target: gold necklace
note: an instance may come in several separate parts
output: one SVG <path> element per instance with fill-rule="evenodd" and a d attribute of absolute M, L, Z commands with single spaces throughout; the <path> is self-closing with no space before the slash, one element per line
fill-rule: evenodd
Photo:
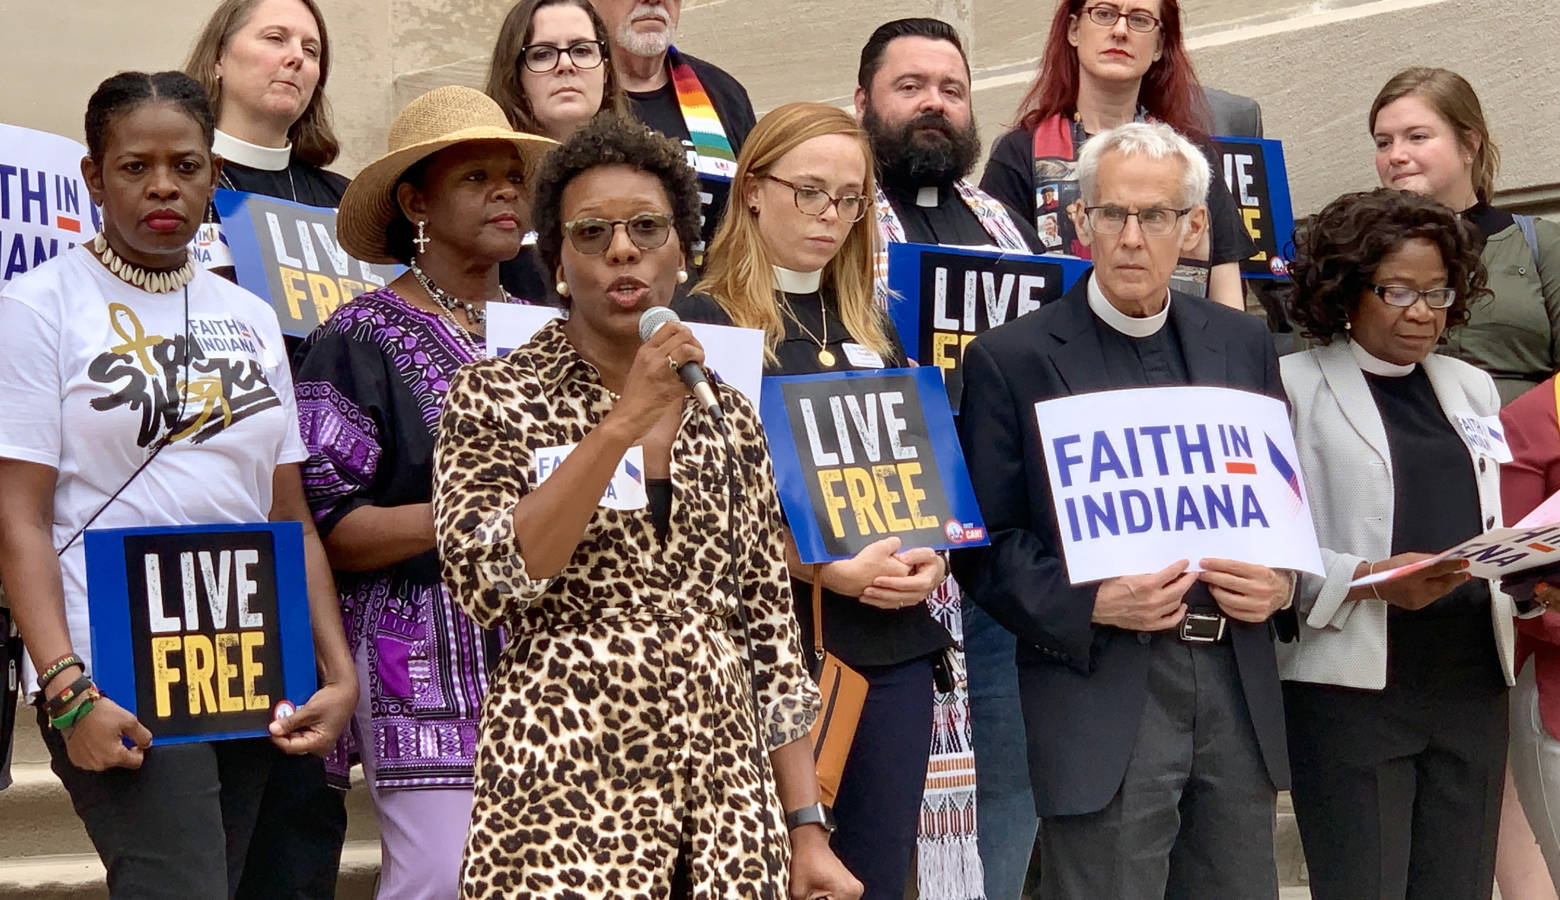
<path fill-rule="evenodd" d="M 832 368 L 836 362 L 836 357 L 827 347 L 827 314 L 820 294 L 820 318 L 822 322 L 823 337 L 821 340 L 801 322 L 795 311 L 787 292 L 780 290 L 785 301 L 787 314 L 790 318 L 804 333 L 810 340 L 818 344 L 817 360 L 824 366 Z"/>
<path fill-rule="evenodd" d="M 126 261 L 111 248 L 104 233 L 99 232 L 88 245 L 108 270 L 122 281 L 150 293 L 168 293 L 182 288 L 192 280 L 195 274 L 195 265 L 192 257 L 187 256 L 185 263 L 176 269 L 163 271 L 150 270 Z"/>

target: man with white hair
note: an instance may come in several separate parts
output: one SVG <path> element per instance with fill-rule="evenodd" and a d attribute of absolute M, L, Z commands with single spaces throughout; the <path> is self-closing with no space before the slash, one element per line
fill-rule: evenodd
<path fill-rule="evenodd" d="M 953 570 L 969 597 L 1018 638 L 1017 658 L 1033 793 L 1042 824 L 1042 898 L 1245 900 L 1278 896 L 1272 845 L 1276 791 L 1288 787 L 1287 753 L 1270 618 L 1289 604 L 1293 574 L 1234 560 L 1199 559 L 1200 574 L 1183 561 L 1157 572 L 1074 586 L 1068 578 L 1033 406 L 1038 401 L 1111 389 L 1182 385 L 1231 387 L 1284 397 L 1273 345 L 1260 320 L 1169 288 L 1177 257 L 1199 241 L 1207 227 L 1208 162 L 1192 144 L 1162 124 L 1135 123 L 1097 135 L 1078 159 L 1084 206 L 1074 214 L 1078 233 L 1090 247 L 1095 268 L 1059 301 L 976 338 L 966 351 L 960 429 L 966 459 L 991 540 L 990 547 L 954 552 Z"/>
<path fill-rule="evenodd" d="M 701 245 L 693 248 L 692 263 L 701 267 L 704 247 L 712 237 L 727 200 L 737 154 L 756 121 L 748 94 L 737 80 L 717 66 L 679 51 L 673 45 L 683 0 L 590 0 L 612 34 L 611 65 L 636 117 L 654 130 L 683 143 L 699 181 L 702 206 Z"/>

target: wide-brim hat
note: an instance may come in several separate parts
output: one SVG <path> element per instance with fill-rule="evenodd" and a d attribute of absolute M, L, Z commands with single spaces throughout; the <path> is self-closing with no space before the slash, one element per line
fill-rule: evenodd
<path fill-rule="evenodd" d="M 482 92 L 463 86 L 444 86 L 415 98 L 396 117 L 389 130 L 387 153 L 365 166 L 347 187 L 338 208 L 337 235 L 340 245 L 355 258 L 374 263 L 401 262 L 387 245 L 386 230 L 401 214 L 395 195 L 397 183 L 410 167 L 439 151 L 458 144 L 475 141 L 500 140 L 514 144 L 523 162 L 528 192 L 543 158 L 557 143 L 546 137 L 514 131 L 499 104 Z"/>

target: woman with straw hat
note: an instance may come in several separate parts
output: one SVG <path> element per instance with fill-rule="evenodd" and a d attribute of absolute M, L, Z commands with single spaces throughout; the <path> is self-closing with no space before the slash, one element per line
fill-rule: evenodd
<path fill-rule="evenodd" d="M 464 367 L 450 387 L 436 454 L 435 523 L 445 582 L 469 615 L 512 636 L 495 668 L 482 731 L 475 802 L 462 877 L 464 897 L 673 898 L 859 898 L 860 885 L 829 851 L 808 734 L 820 699 L 802 663 L 792 615 L 781 518 L 762 429 L 752 403 L 720 384 L 724 428 L 693 401 L 676 370 L 705 356 L 687 325 L 666 322 L 645 341 L 639 331 L 642 314 L 667 303 L 686 272 L 687 248 L 698 239 L 698 192 L 681 148 L 630 119 L 599 115 L 551 153 L 537 181 L 534 209 L 541 255 L 571 307 L 567 321 L 549 323 L 512 354 Z"/>
<path fill-rule="evenodd" d="M 380 826 L 384 855 L 378 896 L 398 898 L 452 898 L 458 895 L 461 852 L 470 815 L 478 720 L 498 635 L 477 625 L 457 608 L 441 584 L 430 503 L 434 439 L 446 391 L 457 368 L 485 355 L 483 333 L 489 304 L 510 299 L 499 285 L 498 265 L 516 254 L 525 230 L 530 180 L 552 140 L 513 132 L 498 104 L 476 90 L 455 86 L 436 89 L 409 103 L 389 130 L 389 152 L 364 168 L 342 196 L 337 234 L 343 248 L 362 261 L 405 263 L 410 269 L 388 285 L 344 303 L 299 349 L 297 387 L 302 428 L 310 456 L 303 469 L 309 501 L 336 575 L 342 611 L 363 689 L 348 740 L 360 755 Z M 329 761 L 344 776 L 352 747 Z"/>

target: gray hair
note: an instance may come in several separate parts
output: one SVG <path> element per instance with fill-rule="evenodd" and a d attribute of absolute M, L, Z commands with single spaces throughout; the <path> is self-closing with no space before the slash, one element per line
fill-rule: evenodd
<path fill-rule="evenodd" d="M 1206 157 L 1196 146 L 1169 126 L 1161 123 L 1134 122 L 1119 126 L 1095 136 L 1084 145 L 1077 162 L 1077 173 L 1085 206 L 1093 206 L 1098 200 L 1098 169 L 1101 159 L 1112 151 L 1156 160 L 1180 159 L 1183 170 L 1180 191 L 1174 202 L 1177 208 L 1204 206 L 1212 176 L 1211 169 Z"/>

